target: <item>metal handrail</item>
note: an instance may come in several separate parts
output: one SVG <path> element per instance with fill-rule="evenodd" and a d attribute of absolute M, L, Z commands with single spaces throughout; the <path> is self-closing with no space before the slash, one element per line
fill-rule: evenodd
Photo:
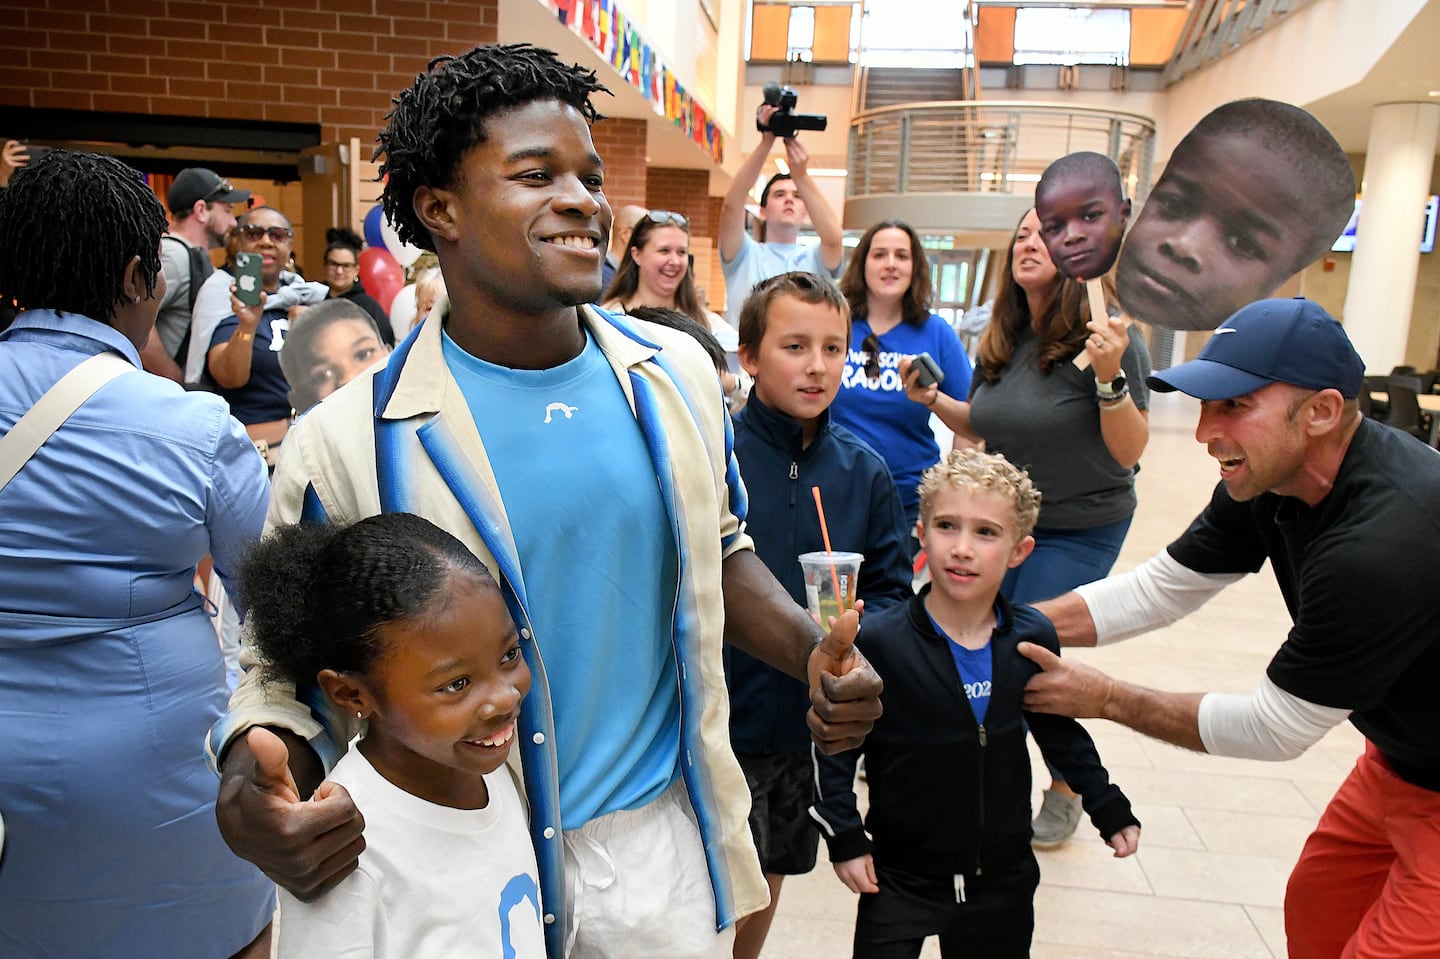
<path fill-rule="evenodd" d="M 930 101 L 877 108 L 857 114 L 850 120 L 848 197 L 917 193 L 1022 193 L 1032 191 L 1034 182 L 1052 160 L 1067 153 L 1088 149 L 1109 155 L 1120 167 L 1128 196 L 1142 202 L 1151 187 L 1154 152 L 1155 123 L 1145 115 L 1110 109 L 1053 102 L 982 100 L 978 101 Z"/>

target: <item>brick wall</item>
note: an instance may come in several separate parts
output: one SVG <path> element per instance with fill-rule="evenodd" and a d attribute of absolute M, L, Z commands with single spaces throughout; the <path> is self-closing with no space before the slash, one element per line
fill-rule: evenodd
<path fill-rule="evenodd" d="M 686 215 L 690 221 L 692 235 L 713 238 L 717 235 L 718 223 L 712 220 L 708 194 L 709 171 L 677 168 L 652 167 L 648 172 L 646 204 L 649 208 L 675 211 Z"/>
<path fill-rule="evenodd" d="M 408 86 L 432 56 L 463 51 L 497 39 L 499 0 L 466 0 L 449 3 L 420 0 L 248 0 L 242 3 L 169 0 L 8 0 L 0 5 L 0 105 L 320 124 L 323 141 L 343 141 L 353 136 L 373 143 L 393 94 Z"/>
<path fill-rule="evenodd" d="M 592 126 L 592 136 L 597 150 L 605 164 L 605 194 L 613 211 L 629 204 L 646 206 L 647 186 L 646 152 L 647 126 L 645 119 L 607 118 Z"/>

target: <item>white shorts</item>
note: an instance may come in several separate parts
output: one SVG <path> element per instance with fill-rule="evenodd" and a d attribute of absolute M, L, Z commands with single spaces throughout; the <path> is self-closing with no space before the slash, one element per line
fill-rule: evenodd
<path fill-rule="evenodd" d="M 570 959 L 628 959 L 653 956 L 668 959 L 729 959 L 733 952 L 734 928 L 716 931 L 715 901 L 700 834 L 682 779 L 642 809 L 614 812 L 564 834 L 565 864 L 571 895 L 566 956 Z"/>

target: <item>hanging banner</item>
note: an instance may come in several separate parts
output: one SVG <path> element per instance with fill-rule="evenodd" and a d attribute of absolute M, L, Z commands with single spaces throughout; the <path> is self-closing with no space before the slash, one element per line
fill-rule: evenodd
<path fill-rule="evenodd" d="M 613 0 L 541 0 L 555 13 L 559 21 L 583 39 L 630 85 L 641 93 L 653 106 L 657 114 L 669 120 L 717 163 L 723 162 L 723 133 L 708 117 L 708 112 L 677 80 Z"/>

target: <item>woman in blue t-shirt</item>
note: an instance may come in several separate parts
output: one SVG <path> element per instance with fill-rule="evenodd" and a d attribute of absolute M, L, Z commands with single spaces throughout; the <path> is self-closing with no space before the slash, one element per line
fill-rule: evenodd
<path fill-rule="evenodd" d="M 944 320 L 930 311 L 932 273 L 919 237 L 912 227 L 895 219 L 875 223 L 862 237 L 839 283 L 853 314 L 852 337 L 841 388 L 831 409 L 833 419 L 859 436 L 885 459 L 898 488 L 909 530 L 917 520 L 921 474 L 940 459 L 940 450 L 929 422 L 932 411 L 953 431 L 963 423 L 971 376 L 971 362 L 956 334 Z M 922 352 L 931 355 L 945 375 L 938 390 L 918 387 L 909 360 Z"/>
<path fill-rule="evenodd" d="M 234 297 L 232 288 L 231 307 L 234 312 L 215 328 L 206 360 L 206 371 L 216 384 L 216 392 L 230 403 L 232 415 L 244 425 L 252 438 L 277 447 L 288 429 L 291 409 L 286 382 L 278 359 L 289 324 L 289 311 L 264 302 L 258 307 L 247 306 Z M 281 276 L 292 253 L 293 233 L 289 221 L 279 210 L 260 206 L 246 214 L 236 228 L 240 235 L 239 250 L 261 256 L 261 283 L 267 297 L 273 298 L 287 279 L 294 280 L 294 275 Z"/>

